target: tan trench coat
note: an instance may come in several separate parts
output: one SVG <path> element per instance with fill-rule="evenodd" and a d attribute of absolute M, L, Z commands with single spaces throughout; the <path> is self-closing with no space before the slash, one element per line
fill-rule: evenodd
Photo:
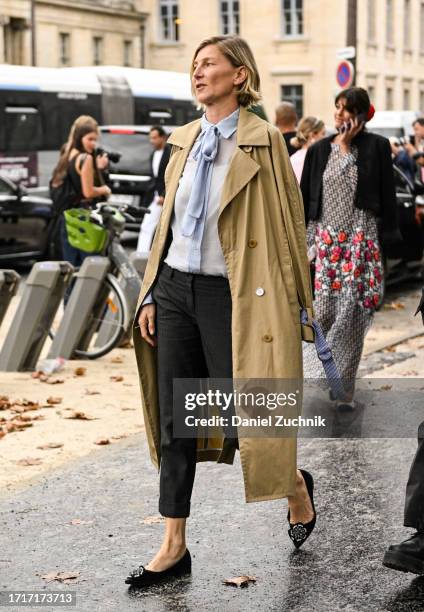
<path fill-rule="evenodd" d="M 260 378 L 303 378 L 301 339 L 313 342 L 312 315 L 312 300 L 302 199 L 281 134 L 277 129 L 242 107 L 237 130 L 237 146 L 226 177 L 219 211 L 218 232 L 227 268 L 232 298 L 232 333 L 233 375 L 235 379 Z M 160 427 L 158 402 L 156 349 L 149 346 L 141 337 L 138 322 L 140 305 L 156 280 L 160 264 L 164 257 L 178 183 L 191 148 L 200 131 L 200 119 L 174 130 L 168 141 L 173 147 L 165 176 L 166 196 L 146 269 L 133 324 L 133 336 L 139 375 L 146 431 L 152 462 L 160 468 Z M 239 439 L 240 453 L 247 502 L 281 498 L 294 493 L 296 462 L 296 438 L 256 438 Z M 222 439 L 198 440 L 197 461 L 211 460 L 233 463 L 234 452 L 223 451 Z M 308 324 L 301 325 L 299 319 L 301 305 L 308 310 Z M 254 292 L 260 286 L 266 292 L 260 297 Z"/>

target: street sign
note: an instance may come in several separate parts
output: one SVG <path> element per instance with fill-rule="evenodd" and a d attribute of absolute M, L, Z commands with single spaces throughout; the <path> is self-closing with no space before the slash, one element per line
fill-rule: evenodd
<path fill-rule="evenodd" d="M 340 59 L 351 59 L 356 57 L 356 50 L 354 46 L 349 46 L 343 48 L 337 49 L 336 53 L 336 57 Z"/>
<path fill-rule="evenodd" d="M 341 88 L 345 88 L 350 87 L 353 81 L 354 75 L 354 68 L 351 62 L 347 61 L 348 60 L 343 60 L 338 64 L 336 73 L 336 77 L 337 83 Z"/>

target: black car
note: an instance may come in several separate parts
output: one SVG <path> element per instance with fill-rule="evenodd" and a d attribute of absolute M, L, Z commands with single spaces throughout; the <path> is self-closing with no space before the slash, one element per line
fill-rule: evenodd
<path fill-rule="evenodd" d="M 50 235 L 52 212 L 52 203 L 50 199 L 31 194 L 23 187 L 15 184 L 5 177 L 0 176 L 0 267 L 13 266 L 35 260 L 52 259 L 56 257 Z"/>

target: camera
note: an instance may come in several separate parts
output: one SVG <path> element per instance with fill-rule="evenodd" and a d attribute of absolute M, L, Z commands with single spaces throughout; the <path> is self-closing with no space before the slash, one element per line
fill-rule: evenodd
<path fill-rule="evenodd" d="M 115 164 L 119 163 L 120 160 L 122 156 L 121 152 L 113 151 L 100 147 L 97 147 L 95 151 L 95 156 L 107 155 L 111 163 Z"/>

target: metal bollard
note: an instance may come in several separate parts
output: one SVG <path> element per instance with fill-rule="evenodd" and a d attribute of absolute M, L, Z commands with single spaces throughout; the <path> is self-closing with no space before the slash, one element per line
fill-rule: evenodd
<path fill-rule="evenodd" d="M 86 349 L 95 331 L 97 315 L 96 310 L 103 308 L 104 302 L 97 307 L 99 294 L 110 265 L 109 258 L 97 256 L 90 256 L 85 259 L 78 273 L 74 275 L 75 283 L 65 309 L 62 321 L 56 334 L 47 358 L 55 358 L 60 356 L 66 359 L 70 359 L 77 348 L 82 350 Z M 87 325 L 89 320 L 93 321 L 92 325 Z"/>
<path fill-rule="evenodd" d="M 6 269 L 4 270 L 0 270 L 0 326 L 12 299 L 17 292 L 20 280 L 20 275 L 13 270 Z"/>
<path fill-rule="evenodd" d="M 67 262 L 41 262 L 34 265 L 29 275 L 18 307 L 0 353 L 0 371 L 22 371 L 34 369 L 52 324 L 53 320 L 73 271 L 72 265 Z"/>
<path fill-rule="evenodd" d="M 141 287 L 141 283 L 139 273 L 133 263 L 134 253 L 130 257 L 130 262 L 128 262 L 128 258 L 126 253 L 122 246 L 118 243 L 112 245 L 112 259 L 120 272 L 119 282 L 125 295 L 131 320 L 134 315 Z M 108 341 L 113 333 L 117 315 L 109 308 L 106 314 L 99 329 L 95 344 L 96 347 L 104 346 Z M 123 343 L 129 340 L 131 330 L 126 330 L 122 339 Z"/>

